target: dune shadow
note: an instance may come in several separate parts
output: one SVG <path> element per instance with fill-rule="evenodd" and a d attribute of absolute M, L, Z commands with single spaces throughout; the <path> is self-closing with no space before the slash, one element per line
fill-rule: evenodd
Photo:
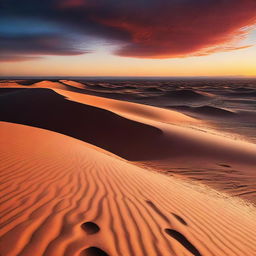
<path fill-rule="evenodd" d="M 5 93 L 0 96 L 0 120 L 3 121 L 17 123 L 46 129 L 64 134 L 79 139 L 97 146 L 129 160 L 143 160 L 158 159 L 165 156 L 164 150 L 161 150 L 165 142 L 163 134 L 161 130 L 152 126 L 127 119 L 109 111 L 95 107 L 71 101 L 62 96 L 50 89 L 33 88 L 35 89 L 26 89 L 14 91 L 13 93 Z"/>
<path fill-rule="evenodd" d="M 180 216 L 174 213 L 171 213 L 178 221 L 184 225 L 188 226 L 187 222 Z"/>
<path fill-rule="evenodd" d="M 3 95 L 11 93 L 18 92 L 24 90 L 26 90 L 26 88 L 0 88 L 0 96 Z"/>

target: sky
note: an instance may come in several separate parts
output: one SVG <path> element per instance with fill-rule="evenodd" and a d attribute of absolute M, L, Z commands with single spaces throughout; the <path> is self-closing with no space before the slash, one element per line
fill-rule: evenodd
<path fill-rule="evenodd" d="M 0 1 L 0 75 L 5 76 L 237 76 L 256 77 L 256 0 L 121 0 L 21 0 Z"/>

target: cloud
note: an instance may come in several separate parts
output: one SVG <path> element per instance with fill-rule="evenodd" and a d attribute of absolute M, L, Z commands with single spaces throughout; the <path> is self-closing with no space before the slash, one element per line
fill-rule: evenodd
<path fill-rule="evenodd" d="M 62 37 L 55 36 L 49 35 L 50 36 L 44 35 L 42 36 L 24 36 L 0 37 L 0 47 L 4 53 L 10 54 L 13 53 L 18 54 L 41 55 L 62 55 L 66 56 L 73 55 L 78 55 L 86 52 L 75 48 L 69 45 L 70 43 Z"/>
<path fill-rule="evenodd" d="M 87 53 L 90 53 L 90 51 L 83 50 L 75 48 L 70 41 L 62 36 L 52 35 L 47 35 L 36 35 L 24 36 L 20 35 L 14 36 L 0 36 L 0 48 L 2 53 L 0 59 L 0 61 L 21 61 L 34 60 L 40 58 L 40 56 L 50 55 L 67 56 L 72 56 L 79 55 Z"/>
<path fill-rule="evenodd" d="M 248 28 L 256 23 L 256 0 L 250 0 L 125 0 L 53 0 L 38 1 L 26 0 L 22 1 L 12 0 L 1 9 L 6 18 L 15 15 L 16 19 L 26 18 L 43 20 L 49 29 L 55 27 L 55 31 L 45 35 L 45 29 L 41 29 L 44 33 L 38 34 L 33 38 L 26 38 L 21 35 L 17 38 L 13 37 L 4 39 L 8 44 L 0 44 L 0 49 L 6 51 L 10 50 L 14 53 L 20 53 L 38 55 L 72 55 L 86 53 L 90 50 L 82 50 L 80 44 L 76 45 L 79 40 L 89 47 L 91 43 L 83 36 L 92 36 L 96 39 L 107 40 L 119 48 L 113 53 L 120 56 L 143 58 L 174 58 L 195 55 L 205 55 L 220 51 L 235 50 L 245 47 L 237 43 L 249 33 Z M 70 31 L 82 37 L 74 37 L 65 31 Z M 35 31 L 35 27 L 31 25 L 31 30 Z M 62 28 L 56 32 L 56 27 Z"/>
<path fill-rule="evenodd" d="M 77 47 L 77 35 L 73 34 L 66 28 L 61 26 L 61 24 L 55 23 L 48 20 L 33 18 L 9 16 L 6 15 L 0 18 L 0 41 L 1 61 L 24 61 L 36 59 L 46 55 L 51 55 L 68 56 L 89 53 L 90 51 L 81 47 Z"/>
<path fill-rule="evenodd" d="M 246 35 L 248 27 L 252 25 L 256 22 L 256 1 L 252 0 L 234 0 L 230 1 L 226 0 L 212 1 L 189 0 L 181 1 L 161 1 L 149 1 L 148 5 L 141 5 L 137 4 L 138 1 L 130 1 L 129 3 L 121 4 L 114 9 L 93 14 L 94 19 L 106 26 L 120 29 L 130 35 L 130 40 L 125 41 L 116 54 L 121 56 L 145 58 L 173 58 L 199 54 L 210 47 L 214 47 L 226 45 L 232 45 Z M 219 47 L 220 50 L 225 47 Z"/>
<path fill-rule="evenodd" d="M 2 54 L 0 57 L 0 62 L 10 62 L 31 61 L 36 60 L 41 58 L 39 57 L 27 56 L 23 56 L 13 55 Z"/>

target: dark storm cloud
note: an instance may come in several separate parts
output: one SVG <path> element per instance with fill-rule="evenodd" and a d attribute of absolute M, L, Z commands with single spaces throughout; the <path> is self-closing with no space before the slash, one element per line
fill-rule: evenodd
<path fill-rule="evenodd" d="M 0 47 L 3 52 L 7 54 L 10 54 L 14 52 L 18 54 L 22 54 L 25 53 L 31 55 L 36 55 L 34 54 L 43 55 L 78 55 L 84 53 L 84 51 L 80 51 L 76 49 L 71 46 L 69 47 L 66 39 L 59 36 L 45 35 L 39 36 L 41 35 L 33 36 L 34 35 L 29 36 L 14 36 L 6 37 L 8 36 L 2 37 L 0 35 Z"/>
<path fill-rule="evenodd" d="M 10 0 L 2 3 L 1 14 L 11 20 L 12 18 L 19 19 L 29 18 L 35 21 L 39 19 L 48 23 L 45 27 L 58 26 L 62 28 L 58 31 L 52 32 L 50 37 L 47 33 L 37 34 L 32 38 L 26 39 L 26 32 L 23 37 L 19 34 L 20 38 L 15 38 L 15 28 L 12 32 L 12 37 L 6 32 L 1 39 L 0 49 L 5 52 L 17 53 L 27 55 L 69 55 L 82 54 L 88 52 L 70 43 L 71 41 L 82 40 L 86 44 L 86 39 L 82 39 L 85 35 L 110 41 L 119 46 L 115 54 L 123 56 L 146 58 L 161 58 L 182 57 L 190 55 L 201 55 L 232 48 L 223 46 L 246 34 L 245 28 L 256 23 L 256 0 L 131 0 L 127 1 L 113 0 L 46 0 L 42 1 L 22 0 Z M 65 29 L 82 36 L 80 40 L 66 33 Z"/>

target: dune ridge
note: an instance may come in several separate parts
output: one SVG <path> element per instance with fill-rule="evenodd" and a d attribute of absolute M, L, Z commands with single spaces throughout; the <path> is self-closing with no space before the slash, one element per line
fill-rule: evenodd
<path fill-rule="evenodd" d="M 101 97 L 88 95 L 72 92 L 62 90 L 54 89 L 55 92 L 64 96 L 69 100 L 104 109 L 115 113 L 128 119 L 155 127 L 161 130 L 164 136 L 164 142 L 158 150 L 165 157 L 172 156 L 176 158 L 192 157 L 195 158 L 202 158 L 210 162 L 213 161 L 226 161 L 232 163 L 236 162 L 244 164 L 248 166 L 256 164 L 256 147 L 253 143 L 249 143 L 242 141 L 236 141 L 230 138 L 226 138 L 221 134 L 215 134 L 205 128 L 200 129 L 201 121 L 198 120 L 175 111 L 169 110 L 133 103 L 116 100 L 108 99 Z"/>
<path fill-rule="evenodd" d="M 190 101 L 198 101 L 205 100 L 210 97 L 214 97 L 214 95 L 209 93 L 204 93 L 206 92 L 192 90 L 186 89 L 179 89 L 181 90 L 173 91 L 169 91 L 164 94 L 164 97 L 166 97 L 173 100 L 174 101 L 185 101 L 183 100 Z"/>
<path fill-rule="evenodd" d="M 64 90 L 41 88 L 23 89 L 5 88 L 0 97 L 0 120 L 9 122 L 13 122 L 51 130 L 91 143 L 109 155 L 114 154 L 127 160 L 138 161 L 134 164 L 162 172 L 167 175 L 174 175 L 208 185 L 220 191 L 226 192 L 230 195 L 240 197 L 255 203 L 255 185 L 256 175 L 254 167 L 256 163 L 256 146 L 251 143 L 226 138 L 221 134 L 213 134 L 208 130 L 197 128 L 201 123 L 196 120 L 178 112 L 117 100 L 108 99 Z M 225 168 L 219 164 L 227 165 L 231 168 Z"/>
<path fill-rule="evenodd" d="M 108 79 L 102 79 L 76 78 L 63 80 L 51 78 L 49 81 L 38 78 L 39 79 L 15 80 L 0 80 L 0 88 L 12 87 L 17 88 L 21 87 L 26 88 L 40 88 L 40 86 L 47 88 L 60 88 L 61 83 L 64 90 L 114 99 L 122 100 L 168 109 L 174 106 L 184 106 L 187 110 L 176 108 L 177 111 L 209 122 L 203 122 L 204 127 L 223 132 L 228 136 L 255 143 L 256 142 L 255 129 L 256 125 L 255 118 L 255 101 L 253 96 L 255 93 L 255 79 L 223 79 L 219 80 L 211 79 L 188 79 L 182 80 L 178 79 L 162 80 L 151 80 L 145 79 L 141 80 L 125 79 L 118 80 Z M 226 110 L 235 114 L 225 112 Z"/>
<path fill-rule="evenodd" d="M 181 255 L 251 256 L 255 254 L 256 248 L 255 238 L 256 234 L 256 213 L 254 207 L 215 191 L 184 182 L 172 177 L 166 177 L 157 173 L 145 170 L 113 156 L 108 155 L 86 143 L 51 131 L 11 123 L 1 122 L 0 127 L 1 134 L 0 139 L 1 149 L 0 153 L 1 161 L 1 217 L 2 254 L 7 256 L 36 255 L 63 255 L 67 256 L 86 255 L 150 255 L 154 256 L 165 255 Z M 89 234 L 80 226 L 90 221 L 99 227 L 96 233 Z"/>
<path fill-rule="evenodd" d="M 53 89 L 53 88 L 58 89 L 69 90 L 73 88 L 71 87 L 70 87 L 58 81 L 42 80 L 36 80 L 28 81 L 30 80 L 19 81 L 13 80 L 15 81 L 8 81 L 8 80 L 5 82 L 2 81 L 0 84 L 0 88 L 40 88 L 49 88 Z"/>
<path fill-rule="evenodd" d="M 213 116 L 219 118 L 223 118 L 232 117 L 236 116 L 236 113 L 232 111 L 224 109 L 206 105 L 198 107 L 192 107 L 180 105 L 181 106 L 169 106 L 168 108 L 174 109 L 177 110 L 185 111 L 208 116 Z"/>
<path fill-rule="evenodd" d="M 180 113 L 169 110 L 164 111 L 155 107 L 145 106 L 140 104 L 130 103 L 72 92 L 68 92 L 63 90 L 54 90 L 41 88 L 21 90 L 16 93 L 1 95 L 0 107 L 1 121 L 20 123 L 59 132 L 88 142 L 111 152 L 129 160 L 155 160 L 169 156 L 177 158 L 190 156 L 204 158 L 213 161 L 242 162 L 248 165 L 256 164 L 256 146 L 250 143 L 236 141 L 212 134 L 205 130 L 192 129 L 187 127 L 192 123 L 197 123 L 197 120 Z M 139 149 L 134 153 L 133 147 Z"/>

